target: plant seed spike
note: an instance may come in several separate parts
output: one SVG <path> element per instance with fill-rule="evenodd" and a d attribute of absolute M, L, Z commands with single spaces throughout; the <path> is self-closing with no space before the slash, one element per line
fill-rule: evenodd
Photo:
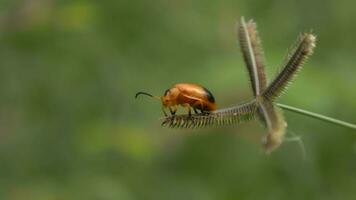
<path fill-rule="evenodd" d="M 170 116 L 163 118 L 162 126 L 166 126 L 172 128 L 199 128 L 215 126 L 219 126 L 235 124 L 252 120 L 254 119 L 257 106 L 256 102 L 253 99 L 252 101 L 232 107 L 218 110 L 212 112 L 208 114 L 197 114 L 187 115 L 189 114 Z"/>
<path fill-rule="evenodd" d="M 315 47 L 316 38 L 313 34 L 309 33 L 305 33 L 299 36 L 298 40 L 295 45 L 287 55 L 287 57 L 283 69 L 274 80 L 266 89 L 263 94 L 264 98 L 270 100 L 268 101 L 273 101 L 280 96 L 287 87 L 291 82 L 298 72 L 299 72 L 307 58 L 312 54 Z"/>
<path fill-rule="evenodd" d="M 240 47 L 242 52 L 243 56 L 249 75 L 254 96 L 260 95 L 266 89 L 267 81 L 266 83 L 265 69 L 264 71 L 265 65 L 264 56 L 263 51 L 259 37 L 256 28 L 256 24 L 253 20 L 249 20 L 247 24 L 242 16 L 238 28 L 238 35 Z"/>

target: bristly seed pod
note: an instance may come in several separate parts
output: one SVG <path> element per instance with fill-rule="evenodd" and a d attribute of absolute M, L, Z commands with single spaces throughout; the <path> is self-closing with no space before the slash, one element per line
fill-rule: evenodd
<path fill-rule="evenodd" d="M 299 72 L 307 58 L 312 54 L 315 47 L 316 38 L 313 34 L 309 33 L 305 33 L 300 36 L 298 40 L 294 46 L 288 54 L 283 65 L 282 71 L 279 74 L 263 93 L 264 98 L 270 100 L 268 101 L 273 101 L 283 93 L 283 92 L 292 81 L 295 76 Z"/>

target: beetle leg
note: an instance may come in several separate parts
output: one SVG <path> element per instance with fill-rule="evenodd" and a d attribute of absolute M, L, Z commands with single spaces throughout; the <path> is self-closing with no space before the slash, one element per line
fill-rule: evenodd
<path fill-rule="evenodd" d="M 165 117 L 167 117 L 168 116 L 166 112 L 165 113 L 165 108 L 163 106 L 161 107 L 163 114 L 164 112 Z"/>
<path fill-rule="evenodd" d="M 173 108 L 173 111 L 175 115 L 176 113 L 178 108 L 176 104 Z"/>
<path fill-rule="evenodd" d="M 177 109 L 175 106 L 172 110 L 172 107 L 169 107 L 170 112 L 172 116 L 175 115 L 175 114 L 177 110 Z"/>
<path fill-rule="evenodd" d="M 193 115 L 191 114 L 192 106 L 190 104 L 187 103 L 182 105 L 183 107 L 187 107 L 188 111 L 189 118 L 190 117 Z M 194 108 L 194 107 L 193 106 L 193 108 Z"/>
<path fill-rule="evenodd" d="M 203 115 L 206 115 L 210 112 L 205 110 L 204 109 L 204 105 L 202 101 L 199 101 L 201 108 L 200 110 Z"/>
<path fill-rule="evenodd" d="M 208 115 L 210 113 L 208 111 L 202 110 L 201 110 L 203 115 Z"/>
<path fill-rule="evenodd" d="M 191 116 L 191 106 L 188 106 L 188 115 Z"/>
<path fill-rule="evenodd" d="M 201 100 L 197 100 L 199 101 L 196 101 L 193 107 L 194 112 L 197 114 L 199 114 L 198 111 L 199 109 L 202 115 L 203 113 L 204 115 L 204 109 L 203 111 L 204 106 L 203 108 L 204 105 L 202 101 Z"/>
<path fill-rule="evenodd" d="M 195 114 L 199 114 L 196 108 L 194 106 L 193 109 Z"/>

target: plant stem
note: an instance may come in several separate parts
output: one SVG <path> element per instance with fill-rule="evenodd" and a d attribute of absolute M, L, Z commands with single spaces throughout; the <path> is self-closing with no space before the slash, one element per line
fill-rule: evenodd
<path fill-rule="evenodd" d="M 356 130 L 356 124 L 349 123 L 344 121 L 333 118 L 323 115 L 315 113 L 301 109 L 297 108 L 291 106 L 278 103 L 276 105 L 286 110 L 301 114 L 307 116 L 318 119 L 324 121 L 328 122 L 341 126 L 349 128 Z"/>

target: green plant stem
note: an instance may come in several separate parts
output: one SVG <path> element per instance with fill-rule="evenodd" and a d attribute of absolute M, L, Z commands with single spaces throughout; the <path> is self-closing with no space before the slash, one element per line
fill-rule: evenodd
<path fill-rule="evenodd" d="M 278 103 L 277 102 L 277 106 L 281 107 L 283 109 L 297 113 L 307 116 L 317 119 L 335 124 L 341 126 L 349 128 L 356 130 L 356 124 L 349 123 L 341 120 L 336 119 L 319 114 L 308 111 L 302 109 L 296 108 L 291 106 Z"/>

